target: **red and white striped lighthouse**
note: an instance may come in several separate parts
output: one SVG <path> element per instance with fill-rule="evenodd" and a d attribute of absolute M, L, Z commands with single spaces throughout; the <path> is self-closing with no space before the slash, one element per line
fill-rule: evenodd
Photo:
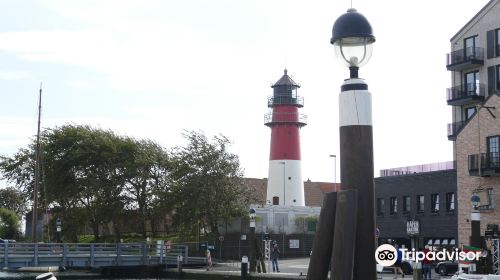
<path fill-rule="evenodd" d="M 303 97 L 298 96 L 297 91 L 300 86 L 292 80 L 285 69 L 284 74 L 273 86 L 273 95 L 268 98 L 268 106 L 272 111 L 265 115 L 265 125 L 271 128 L 271 137 L 269 171 L 267 190 L 267 202 L 273 205 L 290 206 L 305 206 L 304 191 L 304 186 L 302 178 L 300 144 L 300 128 L 306 125 L 306 116 L 299 113 L 299 108 L 303 107 Z"/>

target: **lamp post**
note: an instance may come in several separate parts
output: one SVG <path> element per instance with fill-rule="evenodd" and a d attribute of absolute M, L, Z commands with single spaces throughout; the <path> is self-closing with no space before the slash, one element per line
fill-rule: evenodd
<path fill-rule="evenodd" d="M 61 219 L 58 217 L 56 220 L 56 225 L 57 241 L 59 243 L 61 243 L 61 239 L 62 225 Z"/>
<path fill-rule="evenodd" d="M 475 193 L 473 193 L 471 197 L 471 204 L 472 208 L 471 215 L 471 237 L 470 244 L 472 247 L 481 248 L 480 231 L 480 213 L 478 209 L 478 207 L 480 204 L 480 197 Z M 476 267 L 472 270 L 477 271 L 477 263 L 472 265 Z"/>
<path fill-rule="evenodd" d="M 256 213 L 255 209 L 251 208 L 250 207 L 249 212 L 250 227 L 249 238 L 249 247 L 250 267 L 250 273 L 252 273 L 256 271 L 256 254 L 255 250 L 256 246 L 255 241 L 255 221 Z"/>
<path fill-rule="evenodd" d="M 472 208 L 471 215 L 471 246 L 475 247 L 480 248 L 481 244 L 480 239 L 480 213 L 478 209 L 478 207 L 480 204 L 480 197 L 475 193 L 473 193 L 471 197 L 471 204 Z"/>
<path fill-rule="evenodd" d="M 335 188 L 336 178 L 336 155 L 329 155 L 329 157 L 334 158 L 334 186 Z"/>
<path fill-rule="evenodd" d="M 370 23 L 362 14 L 351 8 L 337 19 L 333 25 L 331 42 L 334 46 L 336 55 L 343 64 L 350 69 L 350 78 L 345 80 L 341 87 L 341 92 L 339 96 L 340 156 L 340 162 L 342 190 L 352 190 L 357 191 L 357 204 L 362 206 L 357 209 L 356 220 L 352 222 L 356 228 L 354 252 L 343 252 L 347 255 L 353 254 L 352 279 L 360 280 L 371 279 L 377 279 L 375 257 L 374 259 L 375 245 L 374 183 L 373 148 L 373 140 L 371 102 L 371 95 L 366 82 L 358 77 L 358 69 L 369 61 L 375 40 Z M 335 227 L 354 228 L 347 219 L 344 224 L 336 224 Z"/>

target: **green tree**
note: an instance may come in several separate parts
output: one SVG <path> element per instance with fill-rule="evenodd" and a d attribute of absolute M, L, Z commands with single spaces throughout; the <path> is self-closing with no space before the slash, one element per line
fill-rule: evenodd
<path fill-rule="evenodd" d="M 156 236 L 156 226 L 160 219 L 164 219 L 164 213 L 171 210 L 171 205 L 167 202 L 169 193 L 168 178 L 170 167 L 169 157 L 167 152 L 161 146 L 154 142 L 147 140 L 136 141 L 136 149 L 132 160 L 127 163 L 126 172 L 128 197 L 134 202 L 130 204 L 132 209 L 136 208 L 142 219 L 142 232 L 145 237 L 147 221 L 151 224 L 153 236 Z"/>
<path fill-rule="evenodd" d="M 175 207 L 174 216 L 174 224 L 185 232 L 194 233 L 199 222 L 203 228 L 208 229 L 214 234 L 218 234 L 219 221 L 227 223 L 234 217 L 240 216 L 247 212 L 245 203 L 241 199 L 246 197 L 242 184 L 242 171 L 240 167 L 238 156 L 228 150 L 230 143 L 229 139 L 223 136 L 215 136 L 210 142 L 203 133 L 191 131 L 183 134 L 188 142 L 187 146 L 174 148 L 171 153 L 172 159 L 172 172 L 170 178 Z"/>
<path fill-rule="evenodd" d="M 0 238 L 7 239 L 14 239 L 18 238 L 20 233 L 19 229 L 20 225 L 19 223 L 19 219 L 17 215 L 14 211 L 8 209 L 2 208 L 0 208 Z"/>
<path fill-rule="evenodd" d="M 27 200 L 25 196 L 19 191 L 14 188 L 10 187 L 8 188 L 0 189 L 0 208 L 4 208 L 15 212 L 19 218 L 23 216 L 27 211 L 28 207 L 27 204 Z"/>

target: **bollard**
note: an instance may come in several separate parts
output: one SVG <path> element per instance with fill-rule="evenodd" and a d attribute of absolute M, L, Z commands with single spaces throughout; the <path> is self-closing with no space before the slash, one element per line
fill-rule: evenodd
<path fill-rule="evenodd" d="M 242 258 L 241 265 L 241 279 L 243 280 L 247 280 L 248 278 L 248 258 L 247 256 L 243 256 Z"/>
<path fill-rule="evenodd" d="M 178 255 L 177 258 L 177 264 L 178 272 L 182 272 L 182 267 L 183 257 L 182 255 Z"/>

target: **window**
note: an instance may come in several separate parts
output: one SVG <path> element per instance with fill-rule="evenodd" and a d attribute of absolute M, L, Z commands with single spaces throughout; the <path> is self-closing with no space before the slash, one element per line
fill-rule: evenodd
<path fill-rule="evenodd" d="M 474 37 L 471 37 L 464 39 L 464 50 L 465 60 L 469 60 L 475 58 L 476 52 L 476 47 L 478 47 L 479 46 L 478 41 L 478 37 L 476 36 L 472 36 Z"/>
<path fill-rule="evenodd" d="M 479 75 L 479 71 L 473 71 L 475 72 L 470 72 L 465 74 L 464 81 L 465 79 L 465 86 L 464 91 L 466 92 L 467 96 L 474 95 L 479 95 L 480 93 Z"/>
<path fill-rule="evenodd" d="M 475 113 L 476 112 L 476 108 L 474 107 L 469 107 L 465 109 L 465 119 L 467 120 L 471 118 Z"/>
<path fill-rule="evenodd" d="M 500 65 L 497 65 L 496 68 L 496 90 L 500 91 Z M 499 54 L 498 56 L 500 56 Z"/>
<path fill-rule="evenodd" d="M 377 215 L 382 216 L 380 215 L 384 215 L 384 208 L 385 204 L 384 202 L 384 198 L 377 198 Z"/>
<path fill-rule="evenodd" d="M 496 41 L 495 39 L 496 43 L 496 56 L 500 56 L 500 29 L 497 29 L 495 33 Z"/>
<path fill-rule="evenodd" d="M 411 209 L 411 197 L 409 196 L 404 196 L 403 199 L 403 213 L 408 214 L 406 213 L 410 213 Z"/>
<path fill-rule="evenodd" d="M 500 167 L 500 136 L 493 136 L 487 138 L 487 148 L 488 152 L 487 156 L 489 164 L 488 168 L 496 168 Z"/>
<path fill-rule="evenodd" d="M 449 212 L 451 212 L 455 210 L 455 194 L 452 192 L 448 193 L 446 193 L 446 210 Z"/>
<path fill-rule="evenodd" d="M 391 197 L 390 200 L 390 214 L 397 214 L 397 197 Z"/>
<path fill-rule="evenodd" d="M 437 193 L 433 193 L 435 194 L 431 194 L 431 211 L 435 213 L 438 212 L 439 212 L 439 194 Z"/>
<path fill-rule="evenodd" d="M 424 197 L 425 199 L 424 195 L 417 195 L 417 212 L 419 213 L 423 213 L 425 208 L 424 205 L 425 207 L 425 202 Z"/>

